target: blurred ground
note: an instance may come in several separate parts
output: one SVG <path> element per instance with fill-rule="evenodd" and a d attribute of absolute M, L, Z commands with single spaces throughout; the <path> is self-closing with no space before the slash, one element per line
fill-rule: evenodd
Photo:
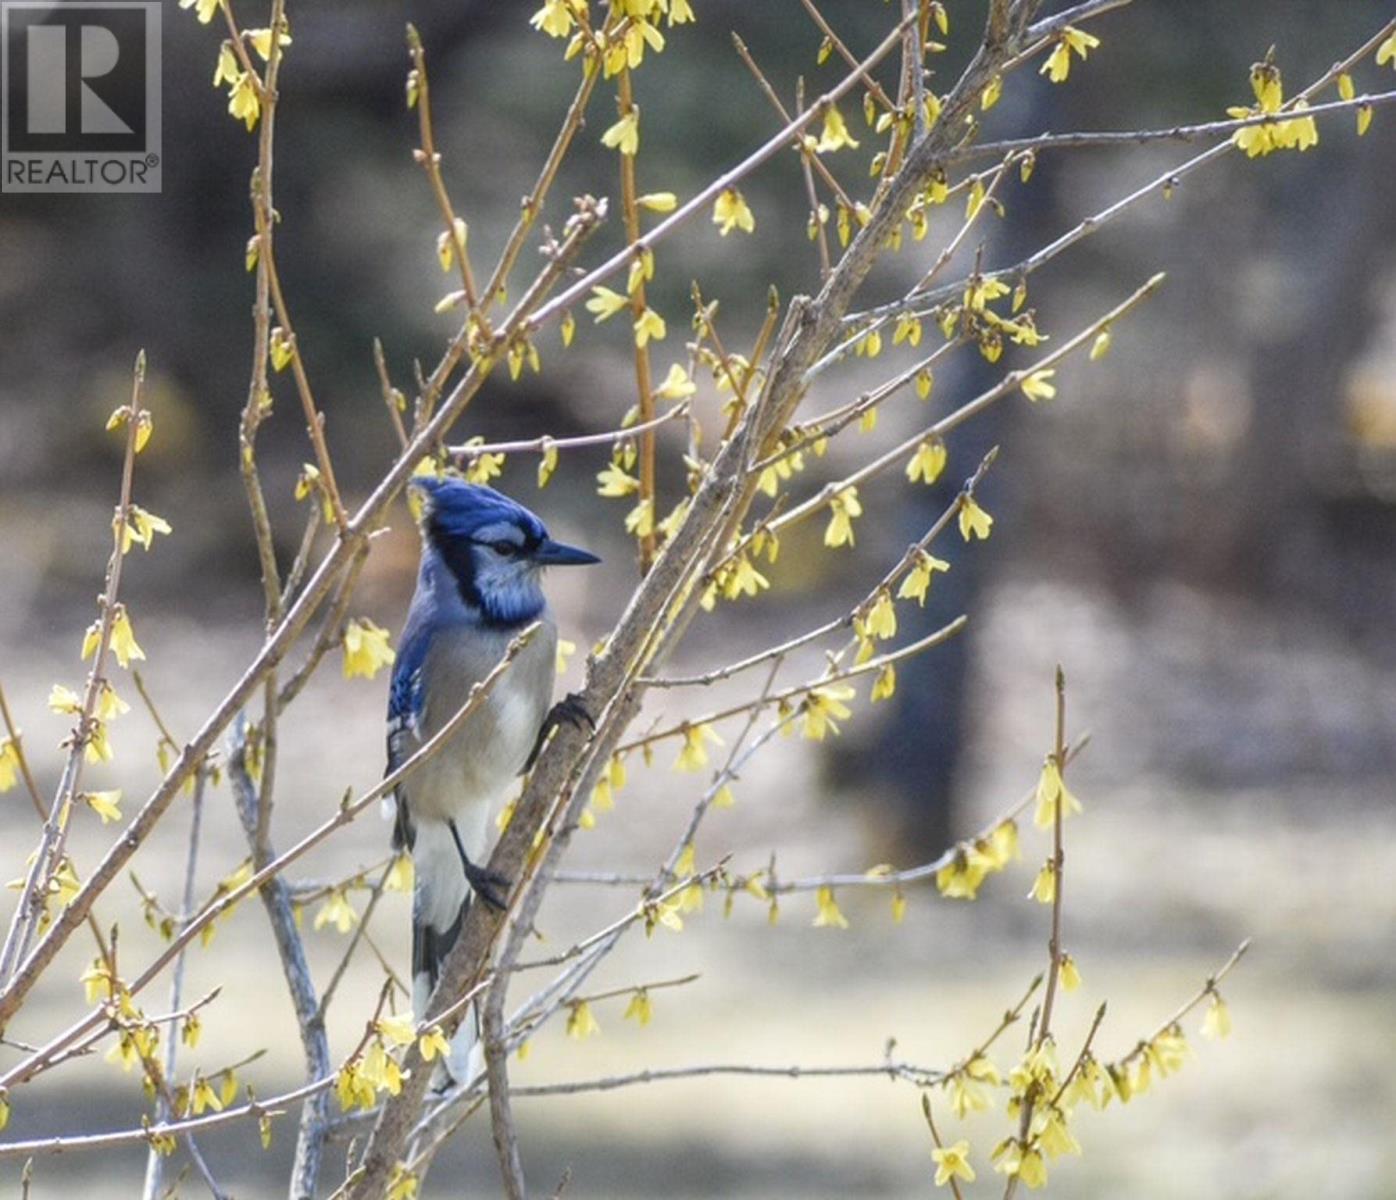
<path fill-rule="evenodd" d="M 1257 723 L 1244 742 L 1350 723 L 1351 713 L 1314 710 L 1316 694 L 1360 696 L 1365 713 L 1391 713 L 1396 680 L 1304 630 L 1269 628 L 1252 613 L 1173 592 L 1156 596 L 1142 618 L 1127 615 L 1065 581 L 1013 579 L 994 591 L 975 673 L 968 825 L 984 822 L 1024 791 L 1050 733 L 1050 675 L 1056 658 L 1068 665 L 1072 725 L 1094 733 L 1073 777 L 1087 813 L 1068 827 L 1065 938 L 1086 979 L 1061 1012 L 1062 1045 L 1072 1045 L 1101 999 L 1111 1006 L 1098 1046 L 1118 1056 L 1186 999 L 1244 936 L 1256 944 L 1225 990 L 1237 1023 L 1228 1042 L 1195 1041 L 1195 1061 L 1128 1107 L 1080 1118 L 1085 1158 L 1062 1162 L 1052 1173 L 1053 1195 L 1382 1198 L 1396 1194 L 1396 1163 L 1389 1140 L 1396 1094 L 1382 1051 L 1396 1035 L 1392 960 L 1396 898 L 1380 885 L 1396 824 L 1386 792 L 1343 785 L 1316 749 L 1341 743 L 1323 736 L 1264 786 L 1215 788 L 1189 780 L 1188 762 L 1217 760 L 1217 713 L 1236 705 Z M 726 922 L 714 902 L 679 935 L 633 936 L 589 989 L 703 972 L 695 985 L 655 995 L 655 1022 L 645 1031 L 619 1019 L 623 1000 L 597 1005 L 602 1036 L 579 1044 L 554 1027 L 537 1038 L 519 1082 L 589 1078 L 643 1067 L 711 1062 L 837 1064 L 877 1062 L 887 1036 L 910 1061 L 946 1064 L 978 1039 L 1042 964 L 1046 912 L 1023 897 L 1046 843 L 1025 831 L 1025 858 L 970 906 L 914 891 L 904 925 L 892 925 L 885 896 L 841 894 L 851 931 L 811 930 L 811 898 L 788 899 L 775 929 L 757 903 L 740 901 Z M 571 1167 L 573 1196 L 909 1197 L 929 1194 L 929 1155 L 914 1091 L 882 1081 L 715 1079 L 660 1083 L 609 1095 L 519 1101 L 527 1167 L 540 1188 Z M 758 866 L 774 849 L 785 872 L 866 867 L 856 792 L 826 804 L 795 742 L 776 742 L 738 789 L 738 805 L 711 817 L 699 842 L 700 862 L 731 851 L 737 868 Z M 282 845 L 378 770 L 378 687 L 325 676 L 288 723 L 278 838 Z M 191 961 L 190 995 L 223 979 L 228 988 L 206 1022 L 206 1069 L 264 1046 L 283 1064 L 296 1054 L 287 1004 L 266 958 L 261 911 L 245 905 Z M 640 869 L 660 855 L 686 813 L 693 785 L 659 767 L 638 777 L 595 831 L 580 836 L 573 865 Z M 96 1061 L 18 1094 L 9 1135 L 122 1126 L 135 1119 L 135 1081 Z M 168 624 L 151 641 L 150 679 L 177 729 L 194 718 L 196 694 L 234 669 L 236 639 Z M 250 1127 L 203 1139 L 219 1177 L 241 1195 L 272 1195 L 293 1135 L 283 1124 L 273 1154 L 261 1156 Z M 140 1154 L 40 1160 L 35 1195 L 130 1196 Z M 557 950 L 624 907 L 622 895 L 558 884 L 541 925 Z M 492 1194 L 496 1181 L 486 1128 L 479 1124 L 438 1166 L 426 1195 Z M 82 952 L 70 955 L 12 1035 L 37 1036 L 77 1013 Z M 375 860 L 387 831 L 370 815 L 297 877 Z M 225 790 L 213 794 L 204 887 L 243 852 Z M 136 860 L 143 883 L 172 896 L 180 867 L 182 817 Z M 405 902 L 392 897 L 379 916 L 378 941 L 400 964 L 405 948 Z M 1003 1131 L 1002 1113 L 968 1123 L 978 1165 Z M 12 687 L 32 695 L 60 663 L 35 655 Z M 296 1081 L 259 1063 L 245 1073 L 263 1095 Z M 377 972 L 360 961 L 345 994 L 367 1004 Z M 343 938 L 327 931 L 308 936 L 322 972 Z M 363 1005 L 350 1001 L 335 1030 L 339 1046 L 354 1036 Z M 565 610 L 572 630 L 590 633 L 590 606 L 574 595 Z M 151 941 L 128 913 L 122 945 L 135 958 Z M 57 718 L 30 721 L 38 749 Z M 1328 675 L 1342 680 L 1339 689 L 1310 687 Z"/>

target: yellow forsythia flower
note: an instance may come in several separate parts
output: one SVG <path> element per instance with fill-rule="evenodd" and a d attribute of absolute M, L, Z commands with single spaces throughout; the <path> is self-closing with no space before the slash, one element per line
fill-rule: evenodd
<path fill-rule="evenodd" d="M 346 625 L 343 638 L 343 674 L 346 679 L 361 676 L 372 679 L 382 667 L 393 664 L 396 656 L 389 643 L 389 632 L 363 617 L 349 620 Z"/>
<path fill-rule="evenodd" d="M 375 1088 L 362 1076 L 362 1058 L 355 1058 L 342 1067 L 336 1078 L 336 1094 L 342 1110 L 346 1112 L 351 1111 L 357 1106 L 366 1110 L 372 1108 L 376 1100 Z"/>
<path fill-rule="evenodd" d="M 1232 141 L 1250 157 L 1266 155 L 1278 149 L 1295 149 L 1302 151 L 1318 143 L 1318 132 L 1313 117 L 1300 116 L 1246 127 L 1235 131 Z M 1270 61 L 1254 64 L 1249 78 L 1257 101 L 1256 107 L 1232 106 L 1227 109 L 1228 116 L 1239 119 L 1258 115 L 1279 113 L 1284 105 L 1281 72 Z M 1309 107 L 1306 100 L 1294 102 L 1291 112 L 1300 113 Z"/>
<path fill-rule="evenodd" d="M 682 365 L 676 363 L 671 365 L 665 378 L 654 391 L 655 396 L 670 400 L 680 400 L 692 396 L 697 390 L 687 371 Z"/>
<path fill-rule="evenodd" d="M 439 1055 L 444 1058 L 450 1055 L 450 1045 L 439 1026 L 433 1026 L 422 1034 L 419 1040 L 419 1050 L 424 1061 L 430 1062 Z"/>
<path fill-rule="evenodd" d="M 935 571 L 948 572 L 951 565 L 946 561 L 935 557 L 924 551 L 919 551 L 911 570 L 899 586 L 897 594 L 899 599 L 915 599 L 923 607 Z"/>
<path fill-rule="evenodd" d="M 412 891 L 414 872 L 413 862 L 409 854 L 401 853 L 396 856 L 385 878 L 384 885 L 385 890 L 404 893 Z"/>
<path fill-rule="evenodd" d="M 400 1066 L 386 1051 L 380 1039 L 375 1039 L 370 1045 L 364 1055 L 360 1071 L 364 1079 L 375 1089 L 396 1095 L 401 1091 L 402 1075 Z"/>
<path fill-rule="evenodd" d="M 817 896 L 818 911 L 812 923 L 813 927 L 831 927 L 845 929 L 849 928 L 849 923 L 842 913 L 837 904 L 833 888 L 825 886 L 818 889 Z"/>
<path fill-rule="evenodd" d="M 61 714 L 77 714 L 81 712 L 82 708 L 81 700 L 72 690 L 61 684 L 56 684 L 52 686 L 47 704 L 51 711 Z"/>
<path fill-rule="evenodd" d="M 1003 1142 L 994 1150 L 995 1170 L 1009 1176 L 1017 1176 L 1030 1190 L 1041 1187 L 1046 1184 L 1047 1174 L 1041 1152 L 1034 1148 L 1025 1149 L 1016 1138 Z"/>
<path fill-rule="evenodd" d="M 415 1024 L 410 1014 L 399 1014 L 399 1015 L 380 1018 L 375 1024 L 376 1029 L 396 1045 L 409 1045 L 416 1037 L 416 1029 Z"/>
<path fill-rule="evenodd" d="M 1229 1035 L 1232 1029 L 1232 1022 L 1228 1006 L 1220 995 L 1214 992 L 1203 1022 L 1202 1035 L 1209 1038 L 1223 1038 Z"/>
<path fill-rule="evenodd" d="M 546 487 L 550 481 L 556 469 L 559 457 L 559 453 L 556 446 L 549 441 L 545 446 L 537 470 L 537 480 L 539 489 Z"/>
<path fill-rule="evenodd" d="M 684 745 L 674 765 L 675 770 L 683 772 L 695 772 L 701 770 L 709 762 L 706 743 L 723 744 L 723 740 L 709 724 L 702 723 L 685 728 L 683 732 Z"/>
<path fill-rule="evenodd" d="M 1152 1065 L 1159 1073 L 1161 1077 L 1165 1077 L 1179 1070 L 1185 1062 L 1190 1052 L 1185 1036 L 1175 1023 L 1168 1029 L 1153 1039 L 1146 1048 L 1145 1054 Z"/>
<path fill-rule="evenodd" d="M 598 493 L 604 497 L 623 497 L 639 491 L 640 481 L 626 472 L 619 464 L 614 462 L 596 476 L 599 484 Z"/>
<path fill-rule="evenodd" d="M 1036 804 L 1033 823 L 1040 829 L 1050 829 L 1055 822 L 1057 807 L 1061 806 L 1062 820 L 1082 811 L 1082 805 L 1066 787 L 1058 765 L 1054 756 L 1047 756 L 1035 792 Z"/>
<path fill-rule="evenodd" d="M 81 798 L 93 812 L 99 816 L 104 825 L 121 819 L 121 813 L 119 803 L 122 794 L 121 789 L 88 793 L 83 793 Z"/>
<path fill-rule="evenodd" d="M 1027 376 L 1020 385 L 1025 396 L 1031 401 L 1035 402 L 1041 399 L 1050 399 L 1056 395 L 1056 388 L 1050 381 L 1056 370 L 1049 368 L 1036 371 Z"/>
<path fill-rule="evenodd" d="M 121 667 L 126 668 L 132 660 L 144 660 L 146 656 L 141 648 L 135 640 L 129 615 L 124 605 L 118 605 L 112 625 L 111 648 Z"/>
<path fill-rule="evenodd" d="M 636 346 L 642 348 L 652 340 L 658 341 L 663 339 L 667 332 L 666 325 L 662 317 L 651 308 L 646 307 L 633 324 Z"/>
<path fill-rule="evenodd" d="M 958 524 L 963 539 L 967 542 L 975 538 L 988 539 L 993 523 L 993 517 L 980 507 L 972 495 L 965 495 L 962 500 L 958 516 Z"/>
<path fill-rule="evenodd" d="M 629 157 L 637 153 L 638 145 L 639 107 L 632 105 L 631 109 L 604 132 L 601 139 L 603 144 L 609 148 L 616 149 Z"/>
<path fill-rule="evenodd" d="M 652 1003 L 647 989 L 641 987 L 633 995 L 623 1015 L 623 1019 L 635 1019 L 641 1027 L 648 1026 L 652 1018 Z"/>
<path fill-rule="evenodd" d="M 503 454 L 484 452 L 473 458 L 465 470 L 465 476 L 468 482 L 476 484 L 486 484 L 492 479 L 502 474 L 505 458 Z"/>
<path fill-rule="evenodd" d="M 1055 1159 L 1064 1154 L 1081 1154 L 1080 1144 L 1068 1128 L 1063 1110 L 1055 1106 L 1048 1106 L 1044 1111 L 1045 1122 L 1038 1138 L 1038 1143 L 1047 1156 Z"/>
<path fill-rule="evenodd" d="M 1053 83 L 1062 83 L 1069 77 L 1072 50 L 1084 61 L 1087 57 L 1088 51 L 1100 45 L 1099 39 L 1081 30 L 1068 26 L 1061 33 L 1052 53 L 1039 70 L 1039 74 L 1046 74 Z"/>
<path fill-rule="evenodd" d="M 943 471 L 948 455 L 944 444 L 938 440 L 921 442 L 905 469 L 907 480 L 913 483 L 920 479 L 929 485 L 934 483 Z"/>
<path fill-rule="evenodd" d="M 244 34 L 254 49 L 264 61 L 269 61 L 272 47 L 271 32 L 269 28 L 247 29 Z M 292 45 L 292 39 L 285 27 L 285 21 L 283 17 L 283 27 L 277 39 L 277 44 L 282 47 Z"/>
<path fill-rule="evenodd" d="M 839 491 L 830 500 L 831 517 L 824 536 L 824 545 L 831 547 L 855 544 L 852 520 L 863 514 L 856 487 L 850 486 Z"/>
<path fill-rule="evenodd" d="M 148 551 L 151 547 L 155 534 L 168 534 L 172 533 L 171 526 L 164 519 L 134 504 L 130 508 L 127 519 L 122 528 L 122 554 L 128 552 L 132 544 L 138 542 Z M 113 529 L 118 524 L 115 515 L 113 521 Z"/>
<path fill-rule="evenodd" d="M 418 1176 L 411 1171 L 404 1162 L 395 1162 L 385 1195 L 385 1200 L 413 1200 L 418 1195 L 420 1182 Z"/>
<path fill-rule="evenodd" d="M 967 1182 L 974 1182 L 976 1175 L 968 1160 L 969 1141 L 961 1139 L 950 1147 L 932 1149 L 932 1156 L 937 1165 L 935 1176 L 935 1186 L 943 1186 L 954 1178 L 962 1179 Z"/>
<path fill-rule="evenodd" d="M 566 671 L 571 656 L 576 652 L 577 644 L 565 638 L 558 638 L 556 653 L 556 673 L 561 674 Z"/>
<path fill-rule="evenodd" d="M 977 892 L 987 873 L 987 866 L 980 856 L 958 853 L 954 859 L 936 872 L 935 880 L 938 891 L 946 898 L 972 900 L 976 898 Z"/>
<path fill-rule="evenodd" d="M 983 855 L 992 863 L 993 869 L 1002 869 L 1010 862 L 1020 858 L 1017 822 L 1011 819 L 1002 822 L 993 829 L 985 843 L 976 845 Z"/>
<path fill-rule="evenodd" d="M 878 593 L 875 601 L 865 620 L 865 628 L 872 636 L 885 641 L 895 636 L 897 629 L 897 623 L 895 607 L 887 590 L 882 589 Z"/>
<path fill-rule="evenodd" d="M 462 218 L 456 217 L 453 223 L 453 230 L 449 232 L 444 230 L 438 235 L 436 247 L 439 262 L 443 272 L 450 272 L 457 253 L 464 254 L 468 238 L 468 226 Z"/>
<path fill-rule="evenodd" d="M 735 227 L 747 233 L 754 233 L 755 223 L 754 215 L 739 190 L 730 187 L 721 193 L 715 201 L 712 221 L 718 225 L 720 235 L 725 236 Z"/>
<path fill-rule="evenodd" d="M 855 689 L 849 685 L 828 684 L 811 690 L 804 701 L 803 710 L 803 735 L 806 739 L 823 741 L 829 731 L 836 735 L 840 732 L 836 721 L 851 717 L 851 710 L 845 702 L 855 696 Z"/>
<path fill-rule="evenodd" d="M 818 153 L 834 152 L 844 147 L 857 148 L 860 142 L 853 139 L 841 114 L 835 106 L 831 105 L 825 111 L 821 134 L 814 148 Z"/>
<path fill-rule="evenodd" d="M 143 450 L 149 439 L 153 430 L 153 420 L 148 410 L 141 410 L 138 417 L 133 450 L 138 454 Z M 121 430 L 130 418 L 130 407 L 122 406 L 113 411 L 104 427 L 109 431 Z"/>
<path fill-rule="evenodd" d="M 1074 959 L 1070 954 L 1065 954 L 1061 960 L 1059 970 L 1062 987 L 1069 992 L 1077 990 L 1081 983 L 1081 976 Z"/>
<path fill-rule="evenodd" d="M 628 298 L 612 289 L 602 286 L 594 286 L 592 289 L 593 297 L 586 302 L 585 308 L 594 314 L 597 323 L 605 320 L 630 304 Z"/>
<path fill-rule="evenodd" d="M 250 73 L 242 71 L 230 90 L 228 109 L 230 115 L 243 121 L 248 132 L 254 130 L 260 115 L 260 101 L 257 90 Z"/>
<path fill-rule="evenodd" d="M 571 31 L 575 21 L 569 0 L 545 0 L 543 6 L 530 17 L 530 25 L 554 38 L 566 37 Z"/>
<path fill-rule="evenodd" d="M 206 1108 L 221 1112 L 224 1106 L 220 1097 L 208 1080 L 200 1076 L 195 1078 L 191 1099 L 191 1108 L 195 1115 L 202 1113 Z"/>
<path fill-rule="evenodd" d="M 186 9 L 194 7 L 198 21 L 202 24 L 207 24 L 211 22 L 215 14 L 219 11 L 221 0 L 180 0 L 179 8 Z"/>
<path fill-rule="evenodd" d="M 9 791 L 16 785 L 19 769 L 21 762 L 18 750 L 11 738 L 0 739 L 0 793 Z"/>
<path fill-rule="evenodd" d="M 566 1024 L 566 1032 L 567 1036 L 580 1040 L 601 1032 L 600 1027 L 586 1001 L 579 1001 L 572 1004 Z"/>
<path fill-rule="evenodd" d="M 334 889 L 317 912 L 314 922 L 314 929 L 318 931 L 328 924 L 333 924 L 340 934 L 346 933 L 358 921 L 358 916 L 342 889 Z"/>

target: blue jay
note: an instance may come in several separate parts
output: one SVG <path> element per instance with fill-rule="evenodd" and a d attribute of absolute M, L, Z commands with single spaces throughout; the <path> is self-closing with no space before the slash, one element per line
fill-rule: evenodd
<path fill-rule="evenodd" d="M 414 867 L 412 963 L 414 1007 L 420 1020 L 444 959 L 457 938 L 473 894 L 499 908 L 509 883 L 485 870 L 491 809 L 528 763 L 550 725 L 557 633 L 540 585 L 543 567 L 598 563 L 596 555 L 553 541 L 538 516 L 493 489 L 453 479 L 419 478 L 411 481 L 422 503 L 419 522 L 422 546 L 418 579 L 395 662 L 388 707 L 387 756 L 391 772 L 461 710 L 470 691 L 501 659 L 510 640 L 526 625 L 541 619 L 542 625 L 490 693 L 447 744 L 396 788 L 394 845 L 411 851 Z M 463 1021 L 441 1083 L 464 1082 L 472 1072 L 471 1052 L 477 1037 L 472 1014 Z"/>

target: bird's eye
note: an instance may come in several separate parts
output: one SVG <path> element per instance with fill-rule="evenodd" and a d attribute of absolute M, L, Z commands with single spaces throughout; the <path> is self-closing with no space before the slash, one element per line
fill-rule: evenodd
<path fill-rule="evenodd" d="M 517 553 L 519 548 L 515 543 L 505 540 L 500 540 L 493 543 L 491 548 L 497 553 L 504 557 L 511 557 Z"/>

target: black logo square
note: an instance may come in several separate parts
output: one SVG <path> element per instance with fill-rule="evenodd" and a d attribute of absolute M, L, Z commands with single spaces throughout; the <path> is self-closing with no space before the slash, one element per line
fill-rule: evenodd
<path fill-rule="evenodd" d="M 147 10 L 143 7 L 85 5 L 39 9 L 9 5 L 5 45 L 8 94 L 7 117 L 8 150 L 12 153 L 141 153 L 147 146 Z"/>

